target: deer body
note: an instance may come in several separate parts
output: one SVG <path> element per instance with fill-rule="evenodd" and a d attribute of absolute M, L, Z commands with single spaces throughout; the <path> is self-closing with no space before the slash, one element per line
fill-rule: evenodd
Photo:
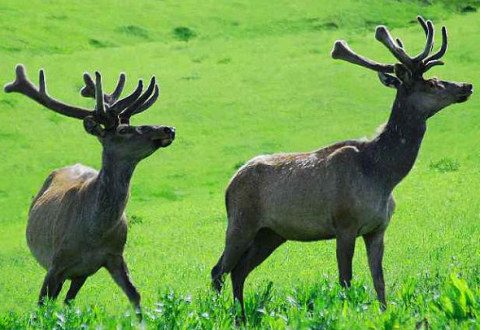
<path fill-rule="evenodd" d="M 357 236 L 363 235 L 375 230 L 386 228 L 394 208 L 393 198 L 389 189 L 381 189 L 376 185 L 374 176 L 364 175 L 365 171 L 362 167 L 362 161 L 367 143 L 360 141 L 348 141 L 330 146 L 311 153 L 291 154 L 282 154 L 270 156 L 262 156 L 255 158 L 240 169 L 231 182 L 227 190 L 229 220 L 229 227 L 246 226 L 255 233 L 262 228 L 274 228 L 276 233 L 287 240 L 311 241 L 335 238 L 339 230 L 346 229 L 353 232 Z M 253 211 L 255 224 L 244 224 L 244 217 L 237 217 L 235 213 L 253 206 L 259 206 Z M 350 164 L 347 169 L 342 164 Z"/>
<path fill-rule="evenodd" d="M 110 180 L 106 179 L 105 171 L 99 172 L 91 168 L 79 164 L 53 171 L 32 204 L 27 229 L 27 242 L 32 253 L 43 267 L 48 270 L 52 265 L 53 259 L 77 257 L 78 260 L 70 260 L 75 266 L 67 270 L 65 277 L 69 279 L 82 276 L 89 276 L 105 265 L 110 255 L 122 255 L 127 236 L 127 220 L 124 211 L 128 200 L 130 175 L 133 171 L 133 166 L 121 171 L 125 173 L 115 173 L 115 168 L 111 168 Z"/>
<path fill-rule="evenodd" d="M 101 76 L 97 71 L 95 83 L 88 74 L 84 74 L 85 86 L 82 90 L 82 96 L 95 98 L 96 104 L 94 111 L 70 106 L 52 98 L 47 94 L 44 73 L 40 71 L 40 87 L 36 87 L 28 80 L 24 67 L 20 65 L 16 68 L 17 77 L 15 81 L 5 86 L 5 92 L 17 92 L 23 94 L 54 111 L 72 117 L 82 119 L 86 131 L 97 137 L 103 146 L 102 165 L 100 171 L 78 164 L 53 171 L 46 180 L 31 205 L 27 230 L 27 243 L 32 253 L 37 260 L 47 271 L 39 298 L 39 304 L 43 303 L 45 297 L 54 299 L 58 296 L 65 281 L 72 280 L 65 302 L 73 300 L 88 278 L 104 266 L 140 313 L 140 295 L 130 280 L 126 263 L 123 257 L 123 252 L 127 237 L 127 219 L 124 211 L 128 201 L 131 178 L 138 163 L 162 147 L 167 147 L 173 142 L 175 135 L 174 127 L 148 125 L 138 126 L 130 126 L 130 117 L 147 109 L 156 101 L 159 91 L 153 77 L 146 92 L 142 94 L 143 84 L 141 80 L 136 90 L 125 98 L 119 99 L 125 83 L 125 75 L 121 75 L 115 91 L 111 94 L 103 94 Z"/>
<path fill-rule="evenodd" d="M 466 101 L 473 91 L 471 84 L 442 81 L 435 78 L 425 80 L 422 75 L 434 66 L 444 64 L 439 60 L 447 50 L 447 28 L 442 28 L 443 41 L 441 49 L 432 55 L 434 29 L 432 23 L 418 17 L 427 37 L 427 43 L 422 53 L 413 58 L 406 54 L 401 39 L 393 40 L 385 26 L 377 26 L 376 37 L 400 61 L 394 65 L 380 64 L 354 53 L 344 41 L 337 41 L 332 54 L 333 58 L 341 59 L 377 71 L 383 84 L 397 90 L 389 120 L 379 134 L 371 140 L 346 140 L 310 153 L 279 154 L 256 157 L 239 169 L 227 187 L 226 202 L 228 221 L 225 249 L 217 264 L 212 270 L 212 284 L 219 292 L 223 285 L 223 274 L 231 273 L 234 297 L 241 303 L 243 319 L 245 317 L 243 291 L 245 281 L 250 272 L 263 262 L 270 254 L 287 240 L 308 241 L 336 239 L 336 252 L 340 285 L 350 287 L 352 276 L 352 261 L 357 237 L 362 236 L 365 242 L 370 270 L 377 296 L 382 305 L 386 308 L 385 287 L 382 265 L 385 233 L 395 208 L 393 190 L 410 171 L 415 163 L 426 129 L 426 120 L 448 105 Z"/>

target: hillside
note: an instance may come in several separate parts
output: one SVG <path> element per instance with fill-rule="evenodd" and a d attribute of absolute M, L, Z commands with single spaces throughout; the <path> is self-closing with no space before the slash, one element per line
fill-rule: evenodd
<path fill-rule="evenodd" d="M 394 59 L 374 37 L 375 25 L 384 24 L 405 42 L 408 52 L 416 53 L 424 46 L 424 35 L 414 18 L 419 13 L 433 20 L 439 30 L 442 24 L 448 25 L 450 40 L 445 66 L 433 69 L 431 74 L 447 80 L 469 81 L 478 86 L 480 70 L 480 12 L 462 13 L 438 2 L 432 5 L 413 1 L 303 1 L 301 5 L 284 0 L 274 2 L 246 0 L 229 2 L 205 1 L 112 0 L 67 2 L 59 0 L 16 0 L 0 4 L 0 83 L 12 81 L 16 62 L 25 64 L 33 81 L 39 68 L 45 68 L 50 93 L 61 100 L 91 108 L 92 103 L 79 95 L 83 71 L 101 71 L 108 90 L 113 87 L 120 71 L 128 73 L 128 89 L 133 89 L 136 79 L 157 75 L 161 89 L 161 99 L 151 110 L 133 119 L 133 124 L 162 124 L 176 126 L 177 138 L 173 144 L 139 164 L 132 182 L 132 194 L 128 209 L 131 225 L 126 253 L 133 279 L 142 294 L 144 307 L 153 308 L 169 289 L 182 296 L 208 297 L 210 270 L 223 249 L 225 227 L 224 190 L 231 176 L 240 165 L 257 154 L 313 150 L 340 140 L 374 135 L 377 127 L 387 120 L 395 92 L 381 86 L 375 73 L 329 58 L 334 40 L 345 39 L 358 53 L 388 63 Z M 414 170 L 396 190 L 397 209 L 387 235 L 385 262 L 388 300 L 399 301 L 408 279 L 416 280 L 415 300 L 434 296 L 452 272 L 462 274 L 477 295 L 480 289 L 477 272 L 480 261 L 480 111 L 479 99 L 475 95 L 468 103 L 452 106 L 430 120 L 427 134 Z M 21 96 L 0 93 L 0 298 L 0 316 L 14 311 L 14 320 L 34 311 L 38 292 L 45 273 L 29 253 L 24 235 L 30 202 L 51 170 L 79 162 L 99 169 L 101 151 L 99 142 L 84 132 L 81 122 L 52 113 Z M 314 283 L 322 283 L 331 295 L 339 288 L 328 289 L 328 283 L 336 283 L 335 242 L 326 242 L 285 244 L 248 279 L 245 295 L 252 297 L 273 282 L 275 304 L 284 304 L 295 286 L 314 288 Z M 82 309 L 94 305 L 112 319 L 128 310 L 127 299 L 104 270 L 90 278 L 75 303 Z M 371 319 L 361 306 L 375 310 L 374 297 L 363 246 L 359 239 L 354 264 L 357 284 L 351 313 L 363 321 Z M 230 306 L 230 289 L 226 289 L 222 306 Z"/>

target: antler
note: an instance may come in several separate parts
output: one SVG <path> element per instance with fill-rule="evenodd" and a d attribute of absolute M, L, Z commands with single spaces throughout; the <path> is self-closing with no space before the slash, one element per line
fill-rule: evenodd
<path fill-rule="evenodd" d="M 426 35 L 426 44 L 422 52 L 414 57 L 410 57 L 405 51 L 402 41 L 399 39 L 394 40 L 388 30 L 385 26 L 378 26 L 376 29 L 375 38 L 387 47 L 387 48 L 401 64 L 403 64 L 414 76 L 420 76 L 434 66 L 445 64 L 440 59 L 446 52 L 448 44 L 447 31 L 445 26 L 442 27 L 442 45 L 440 51 L 428 57 L 433 48 L 435 30 L 433 24 L 430 20 L 426 21 L 419 15 L 417 19 L 424 30 Z M 389 73 L 393 72 L 394 65 L 380 64 L 359 55 L 352 51 L 348 46 L 345 41 L 336 41 L 332 53 L 332 57 L 336 59 L 340 59 L 380 72 Z"/>
<path fill-rule="evenodd" d="M 84 74 L 85 85 L 80 92 L 82 96 L 96 99 L 95 109 L 91 110 L 69 105 L 59 101 L 49 96 L 46 90 L 46 83 L 43 68 L 39 73 L 39 85 L 38 89 L 27 77 L 25 67 L 19 63 L 16 68 L 16 78 L 14 82 L 6 84 L 4 87 L 5 93 L 16 92 L 24 95 L 34 100 L 49 109 L 67 116 L 82 119 L 88 117 L 92 117 L 108 129 L 116 126 L 120 123 L 128 124 L 130 117 L 146 110 L 156 101 L 159 95 L 159 89 L 153 77 L 147 90 L 142 95 L 143 83 L 140 79 L 136 89 L 129 95 L 119 100 L 119 98 L 124 88 L 126 80 L 126 75 L 121 73 L 117 84 L 114 90 L 111 94 L 107 94 L 103 93 L 101 73 L 95 71 L 95 82 L 88 73 Z"/>
<path fill-rule="evenodd" d="M 341 59 L 351 63 L 359 65 L 373 70 L 378 72 L 393 73 L 394 71 L 394 65 L 382 64 L 378 63 L 357 54 L 352 50 L 351 50 L 346 42 L 342 40 L 337 40 L 334 45 L 331 55 L 334 59 Z"/>
<path fill-rule="evenodd" d="M 67 116 L 80 119 L 84 119 L 85 117 L 94 115 L 93 111 L 79 107 L 72 106 L 59 101 L 49 96 L 46 89 L 46 82 L 43 69 L 39 71 L 39 89 L 28 79 L 25 68 L 22 64 L 16 65 L 16 78 L 14 82 L 6 84 L 4 87 L 4 91 L 8 93 L 15 92 L 22 94 L 34 100 L 49 109 Z"/>
<path fill-rule="evenodd" d="M 122 72 L 119 77 L 118 83 L 114 90 L 111 94 L 104 94 L 104 99 L 107 104 L 111 104 L 117 101 L 119 97 L 122 92 L 126 82 L 126 75 Z M 82 96 L 87 97 L 95 98 L 95 84 L 90 74 L 86 72 L 83 76 L 85 85 L 80 92 Z"/>
<path fill-rule="evenodd" d="M 130 95 L 122 99 L 118 100 L 126 82 L 126 75 L 121 73 L 117 85 L 111 94 L 104 94 L 104 101 L 106 104 L 106 113 L 110 116 L 114 117 L 118 123 L 128 124 L 130 117 L 146 110 L 154 104 L 159 95 L 159 88 L 155 81 L 155 77 L 152 77 L 150 84 L 146 91 L 142 95 L 143 87 L 143 81 L 139 80 L 137 87 Z M 81 96 L 95 98 L 95 92 L 96 84 L 88 73 L 84 73 L 85 86 L 81 90 Z"/>
<path fill-rule="evenodd" d="M 442 26 L 442 45 L 439 51 L 424 60 L 425 62 L 429 63 L 439 59 L 446 53 L 448 45 L 448 37 L 447 30 L 445 26 Z"/>
<path fill-rule="evenodd" d="M 121 124 L 122 123 L 128 123 L 130 117 L 134 115 L 144 111 L 147 109 L 155 102 L 159 95 L 159 90 L 158 86 L 155 81 L 155 77 L 152 77 L 149 86 L 143 95 L 139 97 L 119 114 Z"/>

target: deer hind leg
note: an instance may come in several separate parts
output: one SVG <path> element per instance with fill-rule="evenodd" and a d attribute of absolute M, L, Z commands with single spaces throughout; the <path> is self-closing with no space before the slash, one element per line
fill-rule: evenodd
<path fill-rule="evenodd" d="M 245 315 L 243 291 L 245 281 L 248 275 L 274 252 L 274 250 L 286 241 L 285 239 L 277 234 L 273 231 L 267 228 L 262 228 L 256 235 L 253 243 L 248 250 L 244 253 L 232 272 L 231 276 L 234 298 L 240 303 L 242 312 L 241 321 L 245 323 Z"/>
<path fill-rule="evenodd" d="M 38 303 L 40 306 L 44 304 L 46 298 L 54 300 L 56 299 L 61 291 L 65 279 L 62 279 L 61 272 L 56 269 L 52 267 L 47 273 L 44 280 L 39 296 Z"/>
<path fill-rule="evenodd" d="M 219 293 L 220 293 L 223 286 L 223 279 L 222 266 L 224 254 L 222 254 L 217 263 L 213 268 L 211 272 L 212 284 L 213 288 Z"/>
<path fill-rule="evenodd" d="M 342 233 L 337 235 L 336 246 L 336 251 L 337 261 L 339 273 L 339 277 L 340 285 L 344 287 L 350 287 L 352 278 L 352 262 L 354 254 L 356 235 L 351 233 Z"/>
<path fill-rule="evenodd" d="M 124 292 L 127 296 L 130 301 L 135 307 L 136 313 L 141 314 L 140 299 L 141 299 L 140 295 L 135 287 L 131 281 L 129 277 L 128 268 L 122 256 L 114 255 L 107 261 L 106 268 L 114 280 L 117 284 Z"/>
<path fill-rule="evenodd" d="M 70 287 L 67 293 L 64 303 L 66 304 L 70 304 L 70 303 L 76 296 L 84 284 L 87 278 L 86 276 L 84 277 L 73 278 L 71 281 Z"/>
<path fill-rule="evenodd" d="M 213 268 L 211 273 L 212 277 L 212 286 L 219 292 L 221 291 L 223 284 L 223 278 L 224 274 L 230 273 L 242 256 L 252 243 L 255 236 L 255 232 L 251 230 L 245 230 L 245 226 L 241 229 L 229 227 L 227 230 L 226 244 L 225 249 L 216 266 Z"/>

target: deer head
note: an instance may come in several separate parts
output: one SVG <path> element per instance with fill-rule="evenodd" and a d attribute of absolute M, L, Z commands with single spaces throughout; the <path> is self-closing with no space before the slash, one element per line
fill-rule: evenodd
<path fill-rule="evenodd" d="M 460 103 L 466 101 L 473 92 L 473 86 L 468 83 L 459 83 L 444 81 L 434 78 L 427 79 L 422 76 L 430 69 L 435 66 L 445 64 L 440 60 L 446 52 L 448 43 L 446 27 L 442 27 L 442 45 L 438 52 L 431 54 L 433 48 L 435 30 L 431 21 L 425 21 L 421 16 L 416 17 L 426 33 L 426 44 L 422 52 L 414 57 L 407 55 L 402 41 L 398 38 L 394 40 L 385 26 L 377 26 L 375 38 L 383 44 L 394 56 L 399 62 L 395 64 L 382 64 L 359 55 L 350 49 L 344 40 L 336 40 L 331 56 L 335 59 L 340 59 L 377 71 L 383 84 L 397 89 L 397 100 L 406 103 L 402 108 L 410 111 L 407 116 L 425 120 L 444 108 L 454 103 Z"/>
<path fill-rule="evenodd" d="M 17 64 L 16 71 L 16 81 L 5 85 L 4 89 L 6 93 L 15 92 L 25 95 L 49 109 L 66 116 L 81 119 L 87 132 L 97 137 L 104 147 L 104 151 L 113 155 L 118 159 L 136 162 L 147 157 L 161 147 L 167 147 L 172 143 L 175 137 L 175 131 L 174 127 L 148 125 L 138 126 L 129 125 L 131 116 L 141 113 L 151 107 L 157 99 L 159 94 L 159 89 L 153 76 L 146 91 L 142 95 L 143 83 L 141 79 L 136 89 L 129 95 L 123 98 L 119 99 L 125 85 L 126 79 L 125 74 L 121 73 L 116 87 L 111 94 L 104 94 L 102 88 L 102 78 L 99 72 L 95 72 L 95 82 L 88 73 L 84 74 L 85 85 L 81 91 L 81 96 L 95 98 L 95 107 L 91 110 L 66 104 L 53 98 L 47 93 L 45 75 L 42 69 L 39 73 L 39 87 L 37 88 L 27 77 L 25 67 Z"/>

